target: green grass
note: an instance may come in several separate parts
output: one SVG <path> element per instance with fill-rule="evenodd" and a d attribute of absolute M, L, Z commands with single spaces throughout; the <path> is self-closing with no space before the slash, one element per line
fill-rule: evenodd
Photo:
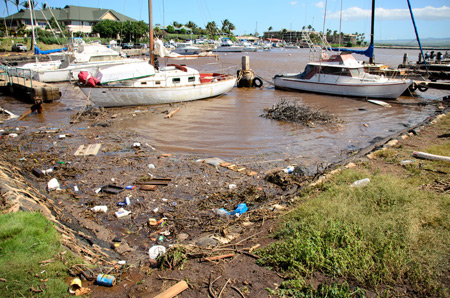
<path fill-rule="evenodd" d="M 375 292 L 403 285 L 411 289 L 418 296 L 424 297 L 448 295 L 448 290 L 439 282 L 448 268 L 448 248 L 450 244 L 450 195 L 420 191 L 419 180 L 414 177 L 407 179 L 391 175 L 372 174 L 367 170 L 352 171 L 347 170 L 325 185 L 320 193 L 308 195 L 301 205 L 284 219 L 284 224 L 274 236 L 280 241 L 260 251 L 260 265 L 271 267 L 283 273 L 289 280 L 280 287 L 289 289 L 293 294 L 306 289 L 307 281 L 316 270 L 331 278 L 343 278 L 352 282 L 352 284 Z M 372 180 L 368 186 L 360 188 L 350 188 L 351 182 L 368 176 Z M 395 295 L 388 290 L 386 296 Z"/>
<path fill-rule="evenodd" d="M 53 226 L 44 216 L 39 213 L 17 212 L 18 213 L 5 214 L 0 216 L 0 278 L 5 279 L 5 282 L 0 281 L 0 291 L 2 297 L 63 297 L 68 296 L 67 290 L 68 286 L 64 280 L 68 278 L 67 269 L 77 261 L 69 252 L 62 255 L 58 255 L 63 249 L 59 240 L 59 235 Z M 56 260 L 45 266 L 41 266 L 40 262 L 52 259 Z M 42 293 L 32 293 L 31 287 L 36 290 L 44 289 Z"/>

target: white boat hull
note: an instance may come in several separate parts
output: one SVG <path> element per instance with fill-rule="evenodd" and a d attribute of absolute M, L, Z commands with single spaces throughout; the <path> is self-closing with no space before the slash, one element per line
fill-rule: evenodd
<path fill-rule="evenodd" d="M 115 107 L 130 106 L 149 105 L 173 103 L 203 99 L 219 96 L 231 90 L 234 86 L 236 82 L 236 77 L 231 78 L 215 82 L 204 83 L 190 86 L 170 87 L 162 88 L 148 87 L 104 87 L 100 86 L 92 87 L 80 87 L 84 94 L 93 102 L 98 106 L 103 107 Z"/>
<path fill-rule="evenodd" d="M 276 88 L 311 92 L 354 97 L 360 97 L 394 99 L 398 98 L 409 86 L 412 82 L 409 80 L 393 80 L 388 82 L 378 83 L 373 82 L 367 83 L 362 82 L 360 83 L 332 83 L 312 82 L 307 80 L 297 79 L 293 77 L 277 76 L 273 80 Z"/>
<path fill-rule="evenodd" d="M 224 47 L 218 47 L 218 48 L 213 50 L 213 52 L 242 52 L 244 51 L 244 47 L 238 46 L 226 46 Z"/>
<path fill-rule="evenodd" d="M 127 60 L 120 60 L 112 62 L 106 63 L 87 63 L 72 65 L 70 65 L 66 68 L 57 69 L 51 70 L 39 70 L 34 72 L 33 78 L 41 82 L 51 83 L 56 82 L 61 82 L 75 80 L 77 81 L 79 72 L 84 71 L 88 71 L 91 75 L 95 76 L 102 67 L 107 67 L 124 64 L 131 63 L 136 63 L 141 62 L 144 60 L 136 59 L 131 59 Z"/>

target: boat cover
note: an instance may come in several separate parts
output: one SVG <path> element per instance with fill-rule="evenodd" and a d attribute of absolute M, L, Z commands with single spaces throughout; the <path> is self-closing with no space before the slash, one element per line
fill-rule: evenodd
<path fill-rule="evenodd" d="M 43 55 L 59 52 L 66 51 L 67 49 L 67 47 L 60 49 L 55 49 L 44 51 L 40 50 L 35 44 L 34 53 L 37 55 Z"/>
<path fill-rule="evenodd" d="M 110 82 L 127 80 L 141 78 L 151 76 L 155 74 L 155 68 L 147 62 L 140 62 L 138 63 L 129 63 L 117 65 L 105 68 L 100 70 L 96 76 L 100 83 L 102 84 Z"/>
<path fill-rule="evenodd" d="M 355 50 L 343 48 L 332 48 L 333 51 L 347 52 L 359 54 L 364 55 L 367 57 L 371 58 L 373 57 L 374 49 L 374 45 L 372 44 L 370 44 L 368 48 L 365 50 Z"/>

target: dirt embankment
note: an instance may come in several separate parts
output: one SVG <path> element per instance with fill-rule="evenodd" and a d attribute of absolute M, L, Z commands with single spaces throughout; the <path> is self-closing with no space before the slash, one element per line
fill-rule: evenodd
<path fill-rule="evenodd" d="M 64 244 L 98 267 L 92 272 L 83 267 L 72 268 L 71 273 L 87 279 L 86 285 L 93 290 L 92 297 L 134 297 L 151 296 L 180 280 L 189 280 L 189 288 L 180 297 L 219 297 L 221 290 L 227 292 L 222 297 L 268 297 L 267 288 L 276 288 L 282 279 L 276 273 L 256 265 L 254 249 L 270 242 L 268 237 L 278 217 L 289 208 L 300 189 L 316 177 L 307 177 L 300 167 L 288 174 L 282 169 L 266 169 L 263 165 L 244 161 L 233 164 L 216 159 L 205 159 L 191 155 L 171 155 L 159 151 L 129 131 L 121 130 L 121 122 L 130 110 L 91 111 L 78 116 L 71 126 L 60 129 L 44 128 L 29 130 L 24 127 L 4 126 L 0 144 L 2 165 L 1 172 L 2 210 L 13 209 L 35 210 L 38 205 L 56 223 L 63 234 Z M 93 277 L 98 273 L 115 274 L 119 283 L 112 289 L 94 285 Z M 159 260 L 159 265 L 167 269 L 156 269 L 149 259 L 149 250 L 156 245 L 163 245 L 167 251 L 166 257 Z M 232 212 L 240 203 L 245 203 L 249 210 L 239 216 L 220 215 L 220 207 Z M 47 190 L 48 182 L 54 178 L 59 184 L 59 190 Z M 107 213 L 91 211 L 94 206 L 107 206 Z M 130 213 L 122 218 L 115 214 L 121 207 Z M 85 155 L 88 145 L 91 155 Z M 217 260 L 207 258 L 220 255 Z M 127 261 L 119 266 L 117 261 Z"/>

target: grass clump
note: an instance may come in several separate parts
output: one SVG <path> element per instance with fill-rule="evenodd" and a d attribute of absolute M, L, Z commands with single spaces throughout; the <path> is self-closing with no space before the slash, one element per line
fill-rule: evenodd
<path fill-rule="evenodd" d="M 64 254 L 59 239 L 59 235 L 51 223 L 44 216 L 39 213 L 18 212 L 8 214 L 0 215 L 0 275 L 5 281 L 0 283 L 0 291 L 3 297 L 62 297 L 67 295 L 68 286 L 64 280 L 67 276 L 67 268 L 76 263 L 77 260 L 69 253 Z"/>
<path fill-rule="evenodd" d="M 280 241 L 261 250 L 259 264 L 271 267 L 283 273 L 289 280 L 282 285 L 293 291 L 305 291 L 308 280 L 312 278 L 314 272 L 319 272 L 332 281 L 338 278 L 350 281 L 354 289 L 357 285 L 375 292 L 389 288 L 413 291 L 414 295 L 423 297 L 438 296 L 444 297 L 449 292 L 440 281 L 448 265 L 448 247 L 450 243 L 450 196 L 421 191 L 415 183 L 389 175 L 378 174 L 371 177 L 366 170 L 354 171 L 348 170 L 335 177 L 323 191 L 310 197 L 297 209 L 286 217 L 283 225 L 274 236 Z M 352 182 L 368 176 L 371 180 L 368 186 L 359 188 L 351 187 Z"/>

